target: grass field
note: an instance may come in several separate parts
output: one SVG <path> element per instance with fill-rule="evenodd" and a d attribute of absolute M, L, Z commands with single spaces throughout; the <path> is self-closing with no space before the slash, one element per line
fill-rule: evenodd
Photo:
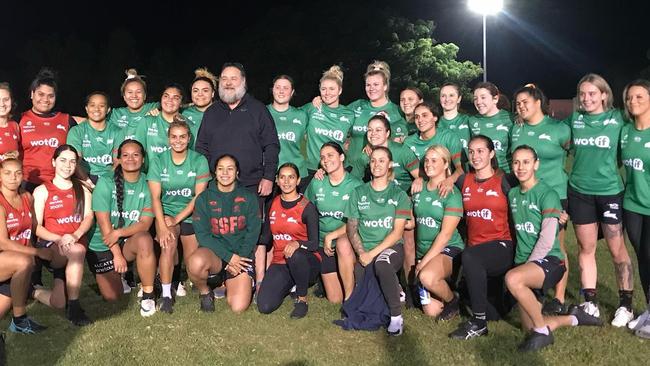
<path fill-rule="evenodd" d="M 36 319 L 50 328 L 41 334 L 28 336 L 7 333 L 8 365 L 167 365 L 171 364 L 196 365 L 246 364 L 251 365 L 320 365 L 331 364 L 396 365 L 610 365 L 648 365 L 647 352 L 650 342 L 633 336 L 627 329 L 616 329 L 608 325 L 602 328 L 564 328 L 555 332 L 555 345 L 535 354 L 521 354 L 515 350 L 522 338 L 516 311 L 505 321 L 490 322 L 490 336 L 464 342 L 449 340 L 446 335 L 456 327 L 458 320 L 447 323 L 435 323 L 416 310 L 405 310 L 405 333 L 402 337 L 390 338 L 383 332 L 343 331 L 331 323 L 338 315 L 338 306 L 329 304 L 326 300 L 311 298 L 310 311 L 306 319 L 290 320 L 288 315 L 293 307 L 288 298 L 280 309 L 271 315 L 260 315 L 254 307 L 238 317 L 228 310 L 224 300 L 217 300 L 217 311 L 211 315 L 199 312 L 197 295 L 178 298 L 173 315 L 158 313 L 149 318 L 140 318 L 136 294 L 117 304 L 106 304 L 92 289 L 95 281 L 87 275 L 82 300 L 88 314 L 96 320 L 94 325 L 80 329 L 73 326 L 63 318 L 62 314 L 53 312 L 39 304 L 32 304 L 28 312 Z M 598 253 L 601 316 L 610 320 L 619 302 L 611 261 L 605 245 L 601 241 Z M 579 278 L 575 259 L 576 247 L 573 231 L 569 229 L 567 242 L 572 262 L 568 301 L 577 303 Z M 645 308 L 637 278 L 634 308 L 639 311 Z M 0 324 L 5 330 L 9 324 L 6 317 Z"/>

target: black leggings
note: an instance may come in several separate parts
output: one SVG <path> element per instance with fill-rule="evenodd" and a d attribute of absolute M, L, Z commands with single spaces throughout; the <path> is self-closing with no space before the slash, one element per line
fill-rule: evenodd
<path fill-rule="evenodd" d="M 502 276 L 512 267 L 514 258 L 514 247 L 512 241 L 492 241 L 489 242 L 465 248 L 462 254 L 462 262 L 463 272 L 467 285 L 471 303 L 472 311 L 476 317 L 485 316 L 488 306 L 488 277 Z"/>
<path fill-rule="evenodd" d="M 301 248 L 295 251 L 291 257 L 286 260 L 286 264 L 271 264 L 267 271 L 261 284 L 259 293 L 257 297 L 257 305 L 260 313 L 268 314 L 279 308 L 285 298 L 289 293 L 292 287 L 296 285 L 296 295 L 300 297 L 306 296 L 310 284 L 314 284 L 317 280 L 320 274 L 320 263 L 314 253 Z"/>
<path fill-rule="evenodd" d="M 402 268 L 404 257 L 404 250 L 402 242 L 384 250 L 374 259 L 373 263 L 376 276 L 386 302 L 389 308 L 391 317 L 401 315 L 400 288 L 397 272 Z"/>
<path fill-rule="evenodd" d="M 650 302 L 650 220 L 650 216 L 644 215 L 630 211 L 624 209 L 624 224 L 630 241 L 635 251 L 638 262 L 638 266 L 641 282 L 645 296 L 646 302 Z"/>

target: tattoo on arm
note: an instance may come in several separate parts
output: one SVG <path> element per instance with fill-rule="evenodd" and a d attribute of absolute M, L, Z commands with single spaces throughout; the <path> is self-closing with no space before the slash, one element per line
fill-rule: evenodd
<path fill-rule="evenodd" d="M 614 264 L 617 281 L 619 289 L 627 290 L 632 288 L 634 281 L 634 277 L 633 279 L 634 274 L 633 265 L 629 262 L 623 262 L 621 263 L 616 263 Z"/>
<path fill-rule="evenodd" d="M 365 252 L 363 248 L 363 244 L 358 231 L 358 223 L 359 225 L 358 219 L 348 219 L 346 226 L 346 230 L 348 238 L 355 252 L 359 255 Z"/>
<path fill-rule="evenodd" d="M 623 234 L 622 224 L 618 223 L 620 224 L 604 224 L 602 225 L 604 237 L 609 240 L 621 237 Z"/>

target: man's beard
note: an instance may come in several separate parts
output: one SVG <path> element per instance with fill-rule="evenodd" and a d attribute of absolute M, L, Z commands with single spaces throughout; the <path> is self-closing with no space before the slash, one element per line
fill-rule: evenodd
<path fill-rule="evenodd" d="M 222 101 L 227 104 L 234 104 L 242 99 L 246 92 L 245 86 L 242 82 L 234 91 L 230 89 L 226 89 L 221 86 L 220 85 L 218 90 L 219 96 Z"/>

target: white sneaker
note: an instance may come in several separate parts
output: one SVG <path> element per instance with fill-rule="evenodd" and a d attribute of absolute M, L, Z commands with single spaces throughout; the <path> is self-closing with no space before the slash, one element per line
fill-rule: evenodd
<path fill-rule="evenodd" d="M 391 320 L 389 325 L 387 328 L 387 333 L 392 336 L 398 336 L 402 334 L 403 332 L 403 319 L 402 315 L 398 315 L 400 316 L 391 316 Z"/>
<path fill-rule="evenodd" d="M 138 298 L 142 298 L 143 296 L 143 290 L 141 286 L 140 285 L 137 295 Z"/>
<path fill-rule="evenodd" d="M 619 307 L 615 313 L 615 316 L 611 323 L 613 327 L 622 327 L 626 326 L 629 322 L 633 320 L 634 318 L 633 312 L 629 311 L 626 307 L 622 306 L 620 307 Z"/>
<path fill-rule="evenodd" d="M 220 299 L 225 297 L 225 294 L 226 290 L 225 286 L 221 286 L 213 289 L 213 295 L 215 299 Z"/>
<path fill-rule="evenodd" d="M 649 339 L 650 339 L 650 318 L 646 318 L 645 322 L 640 324 L 637 324 L 637 328 L 635 331 L 635 335 L 642 338 Z"/>
<path fill-rule="evenodd" d="M 650 312 L 647 310 L 644 312 L 635 319 L 631 320 L 628 324 L 628 328 L 632 330 L 636 330 L 642 326 L 650 316 Z"/>
<path fill-rule="evenodd" d="M 179 283 L 176 290 L 176 296 L 179 297 L 185 297 L 187 294 L 186 288 L 182 282 L 179 282 Z"/>
<path fill-rule="evenodd" d="M 154 300 L 152 299 L 145 299 L 147 300 L 142 300 L 140 304 L 140 312 L 141 316 L 146 317 L 152 316 L 156 311 L 156 304 Z"/>
<path fill-rule="evenodd" d="M 597 318 L 601 317 L 600 316 L 599 308 L 598 307 L 595 303 L 589 301 L 587 302 L 583 302 L 580 306 L 584 312 L 588 314 Z"/>
<path fill-rule="evenodd" d="M 402 304 L 406 302 L 406 293 L 404 291 L 400 290 L 400 303 L 402 303 Z"/>
<path fill-rule="evenodd" d="M 131 293 L 132 289 L 126 280 L 122 277 L 121 280 L 123 287 L 123 292 L 124 294 L 128 294 Z"/>

